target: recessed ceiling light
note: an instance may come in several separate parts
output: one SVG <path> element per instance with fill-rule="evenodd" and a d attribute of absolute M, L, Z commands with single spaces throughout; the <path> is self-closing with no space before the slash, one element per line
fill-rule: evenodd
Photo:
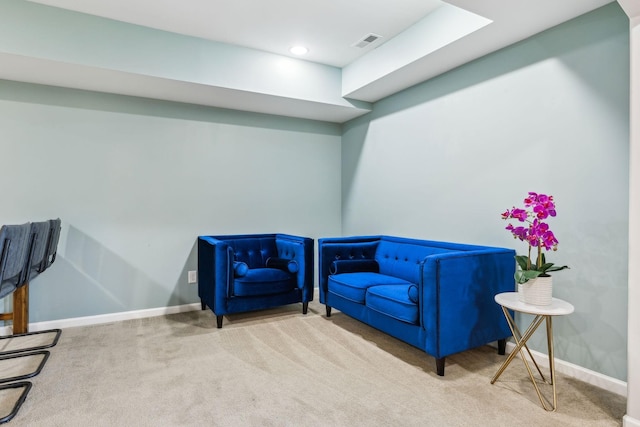
<path fill-rule="evenodd" d="M 303 55 L 307 53 L 308 53 L 309 49 L 303 46 L 294 46 L 289 49 L 289 50 L 292 54 L 299 55 Z"/>

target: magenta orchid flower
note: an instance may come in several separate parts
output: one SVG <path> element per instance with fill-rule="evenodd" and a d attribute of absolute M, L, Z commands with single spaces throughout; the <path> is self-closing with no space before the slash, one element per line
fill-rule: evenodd
<path fill-rule="evenodd" d="M 556 217 L 557 213 L 553 196 L 530 191 L 524 201 L 524 209 L 514 207 L 502 213 L 501 218 L 507 220 L 512 219 L 529 225 L 515 226 L 511 224 L 507 225 L 506 230 L 510 231 L 514 238 L 527 242 L 529 247 L 529 256 L 515 256 L 522 270 L 520 275 L 516 274 L 519 283 L 522 283 L 541 274 L 545 274 L 549 271 L 556 271 L 568 268 L 568 266 L 554 267 L 552 263 L 547 263 L 542 250 L 551 250 L 556 251 L 559 242 L 547 223 L 542 221 L 552 217 Z M 537 248 L 538 255 L 534 266 L 531 262 L 531 247 Z"/>

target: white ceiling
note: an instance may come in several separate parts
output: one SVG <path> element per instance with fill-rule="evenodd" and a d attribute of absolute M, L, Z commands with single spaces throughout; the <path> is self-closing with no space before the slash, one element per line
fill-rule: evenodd
<path fill-rule="evenodd" d="M 305 60 L 342 69 L 342 93 L 338 87 L 334 102 L 292 98 L 286 94 L 258 92 L 248 89 L 227 88 L 193 82 L 155 81 L 155 77 L 120 73 L 97 67 L 25 57 L 0 51 L 0 78 L 140 96 L 328 121 L 342 122 L 366 113 L 366 105 L 351 106 L 349 102 L 373 102 L 604 5 L 615 0 L 283 0 L 28 0 L 37 3 L 147 27 L 287 56 L 289 47 L 294 44 L 305 44 L 310 50 Z M 466 31 L 454 29 L 455 21 L 435 22 L 436 17 L 446 17 L 459 12 L 464 16 L 459 23 L 477 15 L 484 22 Z M 362 49 L 351 46 L 369 33 L 380 35 L 381 39 Z M 431 42 L 442 37 L 450 40 Z"/>
<path fill-rule="evenodd" d="M 338 67 L 343 67 L 375 46 L 393 37 L 415 23 L 443 3 L 439 0 L 213 0 L 31 0 L 39 3 L 153 28 L 290 56 L 289 46 L 301 44 L 311 49 L 304 59 Z M 351 46 L 369 33 L 374 33 L 384 38 L 364 49 Z"/>

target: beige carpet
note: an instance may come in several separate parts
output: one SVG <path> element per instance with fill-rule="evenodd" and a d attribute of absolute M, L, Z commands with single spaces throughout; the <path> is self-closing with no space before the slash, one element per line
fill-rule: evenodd
<path fill-rule="evenodd" d="M 32 379 L 33 387 L 23 407 L 8 426 L 471 426 L 620 426 L 626 407 L 626 399 L 563 376 L 558 377 L 559 410 L 548 414 L 541 407 L 520 360 L 515 360 L 495 385 L 489 382 L 505 356 L 499 356 L 493 348 L 485 347 L 448 357 L 444 377 L 436 376 L 434 359 L 423 352 L 364 325 L 338 312 L 326 319 L 323 306 L 313 301 L 307 315 L 303 316 L 299 305 L 248 314 L 225 317 L 223 329 L 216 329 L 214 315 L 208 310 L 86 327 L 65 329 L 41 374 Z M 5 415 L 10 395 L 0 393 L 0 408 Z"/>

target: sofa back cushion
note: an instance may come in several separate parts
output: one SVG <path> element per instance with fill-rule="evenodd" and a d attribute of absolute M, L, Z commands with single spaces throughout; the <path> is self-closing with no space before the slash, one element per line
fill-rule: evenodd
<path fill-rule="evenodd" d="M 398 277 L 416 284 L 420 282 L 420 264 L 427 256 L 435 254 L 454 252 L 455 250 L 429 246 L 424 246 L 412 243 L 388 241 L 383 239 L 380 242 L 376 251 L 375 258 L 378 263 L 380 273 L 391 276 Z"/>
<path fill-rule="evenodd" d="M 231 247 L 234 254 L 234 261 L 245 263 L 251 269 L 265 267 L 267 259 L 271 257 L 277 257 L 278 253 L 274 237 L 250 237 L 246 238 L 229 239 L 224 241 Z"/>

